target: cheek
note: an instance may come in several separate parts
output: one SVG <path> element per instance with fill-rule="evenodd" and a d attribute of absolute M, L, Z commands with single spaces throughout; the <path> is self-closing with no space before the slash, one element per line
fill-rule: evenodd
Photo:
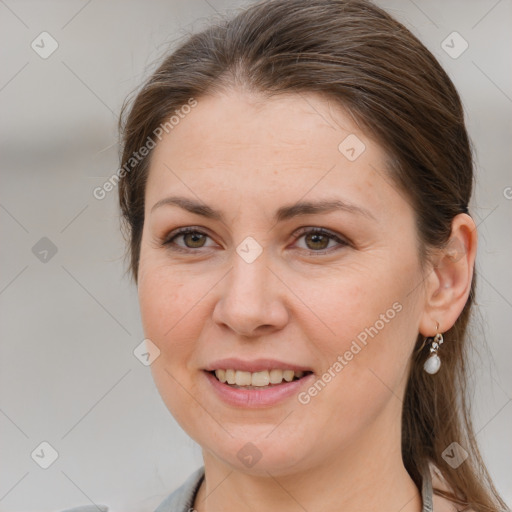
<path fill-rule="evenodd" d="M 180 343 L 183 338 L 179 333 L 193 328 L 193 312 L 195 302 L 191 287 L 186 285 L 185 278 L 181 278 L 168 268 L 162 267 L 148 268 L 142 273 L 138 287 L 138 292 L 142 323 L 144 328 L 145 336 L 158 346 L 163 356 L 167 356 L 172 351 L 176 357 L 191 344 Z"/>
<path fill-rule="evenodd" d="M 345 374 L 348 380 L 344 385 L 361 391 L 379 378 L 393 389 L 399 384 L 407 367 L 412 347 L 416 338 L 420 313 L 417 293 L 411 293 L 414 276 L 421 277 L 416 271 L 415 261 L 411 256 L 411 261 L 400 260 L 401 271 L 389 262 L 375 260 L 371 268 L 358 268 L 352 272 L 341 273 L 338 279 L 326 279 L 311 289 L 306 282 L 296 293 L 307 298 L 312 311 L 303 319 L 302 328 L 314 346 L 326 372 L 342 357 L 342 370 L 337 364 L 338 374 Z M 363 387 L 361 380 L 366 381 Z"/>
<path fill-rule="evenodd" d="M 344 280 L 325 282 L 321 293 L 305 295 L 314 312 L 326 323 L 329 329 L 318 322 L 312 314 L 303 320 L 302 328 L 322 365 L 323 372 L 313 389 L 309 388 L 301 403 L 311 400 L 304 408 L 313 407 L 317 413 L 317 419 L 332 429 L 332 435 L 349 441 L 363 428 L 369 425 L 390 404 L 390 414 L 398 414 L 398 407 L 410 359 L 410 351 L 415 338 L 415 316 L 418 310 L 413 296 L 405 297 L 410 290 L 404 280 L 388 279 L 383 281 L 374 274 L 374 279 L 362 279 L 360 273 L 352 279 L 347 275 Z"/>
<path fill-rule="evenodd" d="M 141 316 L 145 337 L 150 339 L 160 350 L 160 355 L 155 359 L 150 368 L 156 386 L 166 406 L 177 422 L 188 432 L 191 428 L 191 418 L 201 417 L 202 410 L 194 397 L 198 396 L 192 374 L 195 369 L 190 368 L 201 326 L 197 316 L 200 305 L 198 301 L 205 292 L 187 284 L 187 279 L 167 267 L 147 266 L 140 274 L 138 289 Z"/>

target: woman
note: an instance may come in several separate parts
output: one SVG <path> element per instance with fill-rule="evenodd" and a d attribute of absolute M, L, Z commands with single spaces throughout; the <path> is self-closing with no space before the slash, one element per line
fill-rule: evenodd
<path fill-rule="evenodd" d="M 492 484 L 476 446 L 466 400 L 466 329 L 475 293 L 476 226 L 468 212 L 473 180 L 472 154 L 457 90 L 434 57 L 406 28 L 381 9 L 364 0 L 279 0 L 256 3 L 239 14 L 189 37 L 161 65 L 123 112 L 121 126 L 124 142 L 119 187 L 121 209 L 129 247 L 130 269 L 137 286 L 153 376 L 166 406 L 186 432 L 203 448 L 204 465 L 158 507 L 157 511 L 276 510 L 495 511 L 506 507 Z"/>

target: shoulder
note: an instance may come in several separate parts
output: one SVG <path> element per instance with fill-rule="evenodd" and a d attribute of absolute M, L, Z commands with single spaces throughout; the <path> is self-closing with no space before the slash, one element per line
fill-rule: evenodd
<path fill-rule="evenodd" d="M 74 507 L 70 509 L 63 510 L 60 512 L 108 512 L 108 507 L 104 505 L 84 505 L 82 506 Z"/>
<path fill-rule="evenodd" d="M 449 485 L 439 469 L 436 465 L 430 462 L 429 467 L 432 480 L 432 486 L 434 490 L 433 499 L 433 512 L 458 512 L 462 509 L 451 501 L 435 492 L 437 490 L 448 492 L 453 492 L 453 489 Z M 465 508 L 463 512 L 475 512 L 471 509 Z"/>
<path fill-rule="evenodd" d="M 157 508 L 154 512 L 188 512 L 192 510 L 196 494 L 204 476 L 204 465 L 191 474 L 183 484 L 169 495 Z M 108 507 L 101 505 L 86 505 L 60 511 L 63 512 L 108 512 Z"/>
<path fill-rule="evenodd" d="M 183 484 L 169 495 L 157 508 L 154 512 L 187 512 L 193 508 L 194 501 L 196 494 L 203 479 L 205 468 L 202 466 L 192 473 Z"/>

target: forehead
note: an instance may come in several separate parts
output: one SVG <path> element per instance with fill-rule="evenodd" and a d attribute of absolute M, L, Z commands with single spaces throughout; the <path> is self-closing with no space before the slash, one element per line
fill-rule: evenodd
<path fill-rule="evenodd" d="M 179 191 L 212 197 L 212 193 L 231 193 L 238 196 L 298 199 L 308 193 L 309 198 L 338 190 L 346 196 L 372 203 L 377 210 L 397 192 L 391 185 L 385 169 L 385 153 L 356 123 L 347 111 L 334 102 L 315 94 L 289 94 L 267 98 L 247 92 L 231 91 L 223 94 L 199 98 L 195 107 L 187 114 L 164 136 L 153 151 L 146 191 L 147 209 L 167 193 Z"/>
<path fill-rule="evenodd" d="M 164 148 L 171 149 L 178 146 L 182 157 L 200 160 L 202 156 L 206 159 L 216 152 L 220 157 L 227 148 L 231 157 L 247 155 L 248 151 L 259 152 L 264 149 L 266 156 L 276 151 L 289 158 L 293 155 L 311 155 L 307 160 L 312 160 L 320 154 L 325 157 L 329 155 L 340 156 L 338 145 L 347 134 L 363 134 L 350 116 L 342 107 L 315 94 L 283 94 L 268 98 L 252 93 L 232 90 L 222 94 L 200 98 L 194 108 L 180 120 L 164 138 L 155 152 L 159 154 Z"/>

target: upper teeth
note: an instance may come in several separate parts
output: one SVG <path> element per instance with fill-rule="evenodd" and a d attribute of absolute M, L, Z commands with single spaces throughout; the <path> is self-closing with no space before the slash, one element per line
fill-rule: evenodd
<path fill-rule="evenodd" d="M 214 371 L 216 376 L 221 382 L 241 386 L 266 386 L 270 384 L 280 384 L 284 377 L 284 381 L 291 382 L 295 377 L 300 378 L 304 375 L 304 371 L 284 370 L 279 369 L 265 370 L 257 372 L 240 371 L 232 369 L 219 369 Z"/>

